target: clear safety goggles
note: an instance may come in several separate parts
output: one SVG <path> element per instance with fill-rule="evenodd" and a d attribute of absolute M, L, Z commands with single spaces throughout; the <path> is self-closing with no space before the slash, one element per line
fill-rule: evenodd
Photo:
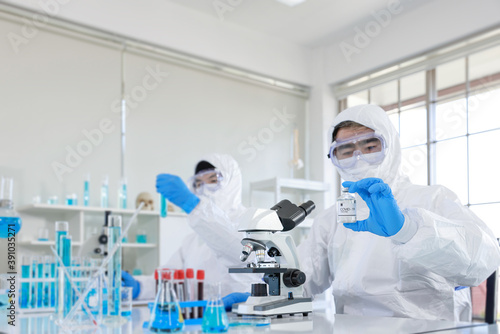
<path fill-rule="evenodd" d="M 371 132 L 351 137 L 343 140 L 335 141 L 331 144 L 328 156 L 334 165 L 342 169 L 349 168 L 355 165 L 357 161 L 361 159 L 371 164 L 376 165 L 381 163 L 385 156 L 386 150 L 386 144 L 384 138 L 374 132 Z"/>
<path fill-rule="evenodd" d="M 221 187 L 221 183 L 223 179 L 222 173 L 216 169 L 211 169 L 205 170 L 199 172 L 190 178 L 189 182 L 192 189 L 194 193 L 200 195 L 206 190 L 213 192 L 217 191 Z"/>

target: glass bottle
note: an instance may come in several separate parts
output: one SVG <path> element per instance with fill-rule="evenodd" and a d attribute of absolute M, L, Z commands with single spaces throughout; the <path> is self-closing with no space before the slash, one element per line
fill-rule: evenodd
<path fill-rule="evenodd" d="M 337 198 L 337 223 L 353 223 L 357 221 L 356 212 L 356 200 L 354 196 L 348 192 L 348 188 L 342 187 L 341 191 L 341 195 Z"/>
<path fill-rule="evenodd" d="M 14 209 L 13 198 L 13 178 L 6 178 L 2 177 L 1 181 L 0 190 L 0 238 L 8 238 L 15 237 L 21 228 L 22 224 L 21 219 L 18 214 Z"/>

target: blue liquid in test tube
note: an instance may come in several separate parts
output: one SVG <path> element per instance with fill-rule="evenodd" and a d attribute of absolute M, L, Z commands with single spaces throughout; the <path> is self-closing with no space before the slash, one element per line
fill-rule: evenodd
<path fill-rule="evenodd" d="M 108 264 L 108 310 L 107 314 L 111 316 L 121 316 L 121 261 L 122 263 L 121 254 L 121 247 L 119 247 L 112 257 Z M 110 215 L 108 219 L 108 254 L 110 254 L 115 245 L 119 240 L 121 233 L 121 216 Z"/>
<path fill-rule="evenodd" d="M 43 286 L 43 282 L 38 282 L 37 285 L 37 307 L 39 308 L 43 307 L 44 297 Z M 44 262 L 42 257 L 40 257 L 37 263 L 37 278 L 42 279 L 44 278 Z"/>
<path fill-rule="evenodd" d="M 71 247 L 72 237 L 65 235 L 61 237 L 62 245 L 62 254 L 61 258 L 64 265 L 68 270 L 71 276 Z M 64 280 L 63 278 L 64 286 L 64 297 L 63 302 L 64 300 L 63 311 L 63 316 L 66 317 L 70 310 L 73 305 L 72 288 L 70 279 L 64 274 Z"/>
<path fill-rule="evenodd" d="M 118 192 L 119 208 L 124 209 L 128 208 L 127 207 L 127 182 L 126 178 L 122 178 L 120 182 L 119 190 Z"/>
<path fill-rule="evenodd" d="M 101 207 L 103 208 L 107 208 L 109 204 L 108 201 L 109 195 L 109 182 L 108 177 L 106 174 L 103 178 L 101 188 Z"/>
<path fill-rule="evenodd" d="M 162 218 L 165 218 L 167 215 L 167 203 L 166 198 L 162 195 L 160 193 L 160 214 Z"/>
<path fill-rule="evenodd" d="M 62 242 L 62 238 L 68 234 L 68 222 L 64 221 L 56 221 L 55 226 L 55 244 L 56 252 L 62 260 L 62 251 L 63 247 Z M 62 287 L 59 287 L 59 263 L 56 259 L 53 273 L 55 278 L 54 295 L 54 299 L 55 313 L 58 314 L 62 309 L 64 303 L 60 303 L 60 299 L 59 294 L 61 290 L 62 292 Z"/>
<path fill-rule="evenodd" d="M 84 206 L 89 206 L 89 194 L 90 178 L 90 174 L 87 174 L 84 180 L 84 187 L 83 202 Z"/>
<path fill-rule="evenodd" d="M 28 308 L 29 306 L 30 290 L 30 283 L 28 282 L 24 282 L 22 283 L 21 284 L 20 305 L 21 308 Z M 23 256 L 22 260 L 21 271 L 21 277 L 27 279 L 31 278 L 30 277 L 30 270 L 31 266 L 29 257 Z"/>

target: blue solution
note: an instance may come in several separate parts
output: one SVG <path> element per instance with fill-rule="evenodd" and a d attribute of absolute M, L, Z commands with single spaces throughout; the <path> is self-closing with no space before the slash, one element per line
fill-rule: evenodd
<path fill-rule="evenodd" d="M 108 192 L 109 194 L 108 184 L 103 183 L 101 187 L 101 207 L 103 208 L 107 208 L 109 203 L 108 202 Z"/>
<path fill-rule="evenodd" d="M 67 235 L 67 231 L 56 231 L 55 234 L 55 242 L 56 252 L 62 260 L 62 237 Z M 55 279 L 54 288 L 54 307 L 57 314 L 59 310 L 62 306 L 59 305 L 59 297 L 58 295 L 60 290 L 58 284 L 59 286 L 59 279 L 57 278 Z M 55 278 L 57 274 L 58 276 L 59 261 L 56 260 L 54 271 L 53 274 Z"/>
<path fill-rule="evenodd" d="M 63 314 L 64 318 L 70 311 L 73 304 L 72 291 L 71 281 L 64 274 L 64 297 Z M 64 236 L 60 239 L 62 239 L 62 256 L 61 256 L 63 264 L 66 268 L 71 266 L 71 241 L 72 241 L 71 237 Z M 69 270 L 70 275 L 73 274 Z"/>
<path fill-rule="evenodd" d="M 162 195 L 160 195 L 160 214 L 162 218 L 165 218 L 167 215 L 167 205 L 166 198 Z"/>
<path fill-rule="evenodd" d="M 136 242 L 139 243 L 147 243 L 147 235 L 141 234 L 136 236 Z"/>
<path fill-rule="evenodd" d="M 127 316 L 131 316 L 131 313 L 133 312 L 129 311 L 122 311 L 121 314 L 122 316 L 127 317 Z"/>
<path fill-rule="evenodd" d="M 30 289 L 30 283 L 28 282 L 24 282 L 26 283 L 21 283 L 20 303 L 20 307 L 23 308 L 28 308 L 29 303 Z M 30 265 L 22 265 L 21 268 L 21 277 L 24 278 L 30 278 Z"/>
<path fill-rule="evenodd" d="M 15 236 L 13 234 L 17 235 L 17 234 L 21 228 L 22 224 L 21 218 L 19 217 L 0 217 L 0 238 L 7 238 Z"/>
<path fill-rule="evenodd" d="M 125 182 L 122 182 L 122 183 L 119 190 L 119 207 L 122 209 L 126 209 L 127 207 L 127 186 Z"/>
<path fill-rule="evenodd" d="M 108 315 L 115 316 L 120 316 L 121 312 L 121 249 L 118 249 L 114 254 L 111 261 L 109 261 L 108 266 L 108 280 L 110 288 L 108 291 L 109 294 L 108 299 Z M 121 232 L 121 226 L 109 226 L 108 229 L 108 252 L 112 250 L 119 239 Z"/>
<path fill-rule="evenodd" d="M 33 282 L 31 284 L 31 294 L 30 305 L 33 309 L 34 308 L 37 306 L 37 294 L 36 296 L 37 288 L 37 284 Z M 33 260 L 32 264 L 31 273 L 31 278 L 35 278 L 38 276 L 36 275 L 37 269 L 37 264 L 36 260 Z"/>
<path fill-rule="evenodd" d="M 43 282 L 38 282 L 37 285 L 37 307 L 41 308 L 43 305 L 44 297 L 43 290 L 44 292 L 43 286 Z M 37 278 L 44 278 L 44 264 L 43 262 L 37 264 Z"/>
<path fill-rule="evenodd" d="M 154 318 L 150 330 L 154 332 L 178 332 L 183 330 L 184 326 L 184 320 L 175 303 L 166 303 L 164 304 L 159 304 L 156 306 Z"/>
<path fill-rule="evenodd" d="M 55 282 L 51 282 L 50 285 L 50 307 L 54 307 L 55 305 L 56 298 L 55 297 L 56 295 L 55 290 L 56 292 L 55 286 Z M 51 263 L 50 266 L 50 278 L 55 278 L 56 269 L 56 265 L 55 263 Z"/>
<path fill-rule="evenodd" d="M 221 305 L 215 305 L 213 306 L 207 305 L 203 316 L 202 327 L 202 331 L 205 333 L 220 333 L 227 332 L 229 327 L 229 322 L 227 314 L 224 307 L 221 302 Z"/>
<path fill-rule="evenodd" d="M 89 206 L 89 180 L 85 180 L 84 183 L 84 187 L 83 202 L 84 206 Z"/>

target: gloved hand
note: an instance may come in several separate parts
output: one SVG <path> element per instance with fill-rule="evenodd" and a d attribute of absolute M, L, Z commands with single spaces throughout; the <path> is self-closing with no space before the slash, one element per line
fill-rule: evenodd
<path fill-rule="evenodd" d="M 138 281 L 134 279 L 132 275 L 131 275 L 127 272 L 122 270 L 122 286 L 128 287 L 132 287 L 132 299 L 136 299 L 140 293 L 140 285 Z"/>
<path fill-rule="evenodd" d="M 165 198 L 181 208 L 188 214 L 198 205 L 200 199 L 190 191 L 180 177 L 170 174 L 157 174 L 156 186 L 157 192 L 164 196 Z"/>
<path fill-rule="evenodd" d="M 390 188 L 388 185 L 378 178 L 366 178 L 356 182 L 346 181 L 341 184 L 349 189 L 349 193 L 358 193 L 367 204 L 370 210 L 370 214 L 368 219 L 351 223 L 344 223 L 344 226 L 355 231 L 368 231 L 377 235 L 385 237 L 389 237 L 394 235 L 402 229 L 405 220 L 404 216 L 399 208 Z"/>
<path fill-rule="evenodd" d="M 233 304 L 238 303 L 245 302 L 251 294 L 247 292 L 246 293 L 234 292 L 236 293 L 231 293 L 222 298 L 223 303 L 226 310 L 227 311 L 231 311 L 232 307 Z"/>

